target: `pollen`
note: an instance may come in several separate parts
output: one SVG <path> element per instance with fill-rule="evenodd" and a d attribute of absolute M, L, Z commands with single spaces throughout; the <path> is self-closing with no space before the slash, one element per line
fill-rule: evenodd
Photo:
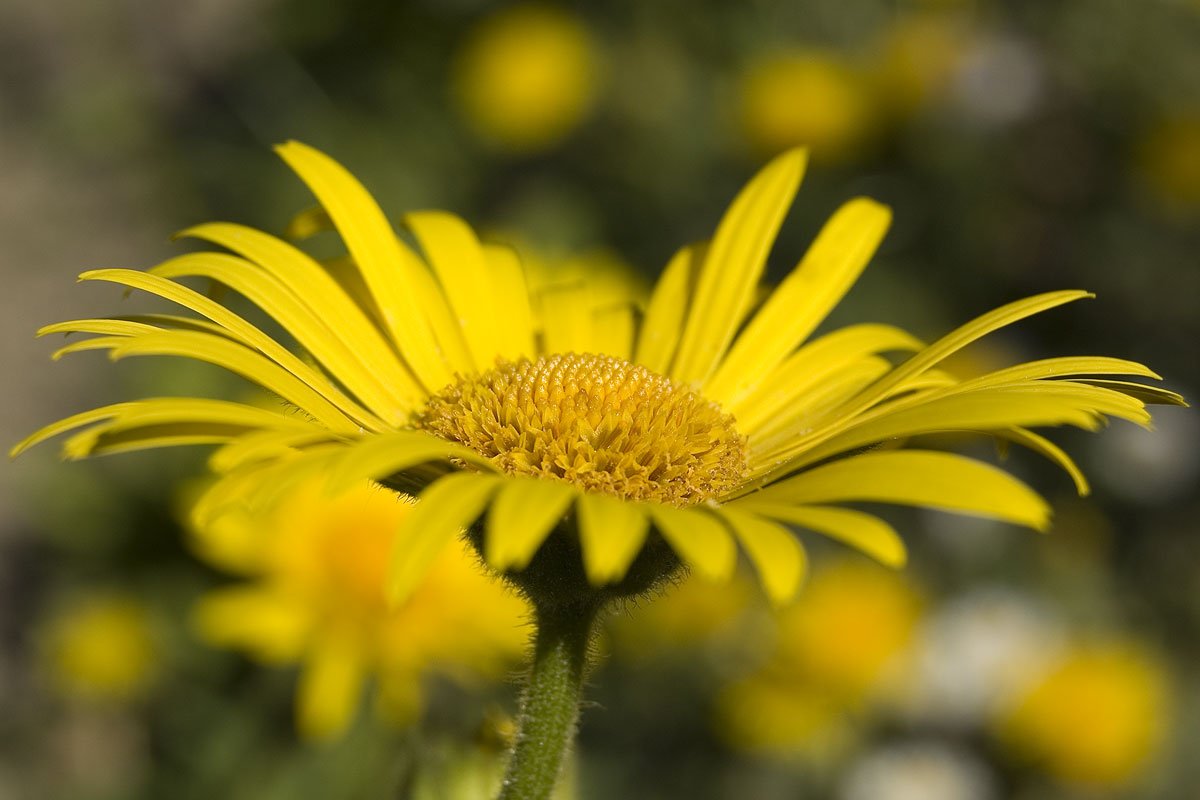
<path fill-rule="evenodd" d="M 416 421 L 418 427 L 479 452 L 506 473 L 564 481 L 588 491 L 613 495 L 623 499 L 687 506 L 718 498 L 739 484 L 747 472 L 747 444 L 735 427 L 733 417 L 689 388 L 638 365 L 611 356 L 568 353 L 501 363 L 496 368 L 475 376 L 462 377 L 431 399 Z"/>

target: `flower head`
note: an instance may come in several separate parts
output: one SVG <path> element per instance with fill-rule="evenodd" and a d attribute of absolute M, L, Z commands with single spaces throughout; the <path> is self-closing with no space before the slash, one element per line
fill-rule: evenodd
<path fill-rule="evenodd" d="M 1105 357 L 1052 357 L 960 381 L 939 368 L 947 357 L 1002 326 L 1090 295 L 1082 291 L 1049 292 L 992 310 L 929 345 L 890 325 L 856 324 L 813 338 L 813 333 L 858 277 L 886 233 L 891 211 L 872 200 L 857 197 L 836 211 L 797 266 L 761 304 L 755 303 L 767 256 L 805 168 L 805 153 L 791 150 L 770 163 L 741 190 L 707 243 L 685 247 L 671 260 L 639 317 L 632 305 L 598 313 L 585 282 L 556 292 L 552 303 L 531 294 L 518 257 L 508 249 L 483 243 L 461 219 L 442 212 L 409 213 L 402 221 L 417 247 L 398 236 L 367 191 L 334 160 L 302 144 L 288 143 L 278 151 L 314 192 L 347 247 L 351 270 L 334 273 L 290 243 L 232 223 L 200 225 L 183 233 L 232 251 L 185 254 L 144 272 L 108 268 L 81 276 L 158 294 L 195 315 L 77 320 L 42 330 L 99 334 L 57 352 L 104 349 L 114 356 L 179 355 L 221 365 L 276 393 L 288 407 L 276 410 L 199 398 L 153 398 L 99 408 L 50 425 L 14 449 L 81 427 L 64 444 L 69 457 L 184 443 L 219 443 L 211 464 L 223 476 L 196 507 L 201 522 L 236 508 L 264 506 L 310 475 L 326 474 L 334 492 L 372 478 L 422 499 L 406 517 L 389 579 L 393 599 L 411 593 L 448 543 L 467 528 L 487 563 L 533 596 L 596 592 L 622 596 L 650 587 L 682 562 L 709 579 L 728 579 L 742 546 L 771 600 L 782 604 L 795 594 L 805 571 L 805 554 L 792 526 L 829 535 L 894 566 L 906 559 L 900 536 L 877 515 L 842 507 L 857 500 L 896 503 L 984 515 L 1042 530 L 1051 510 L 1035 492 L 1000 469 L 965 457 L 918 447 L 877 448 L 944 431 L 968 431 L 1022 444 L 1061 465 L 1084 492 L 1087 484 L 1070 457 L 1030 427 L 1068 424 L 1094 431 L 1110 416 L 1148 425 L 1147 402 L 1182 402 L 1177 394 L 1112 376 L 1159 377 L 1141 364 Z M 183 284 L 191 277 L 213 279 L 246 296 L 291 334 L 299 348 L 284 345 L 247 319 Z"/>
<path fill-rule="evenodd" d="M 163 656 L 148 611 L 142 603 L 126 595 L 97 593 L 81 598 L 60 611 L 46 622 L 43 629 L 45 665 L 55 685 L 66 694 L 89 700 L 127 700 L 136 697 L 149 686 Z"/>
<path fill-rule="evenodd" d="M 301 732 L 316 739 L 338 735 L 351 721 L 367 677 L 378 677 L 378 703 L 385 716 L 401 724 L 410 723 L 421 708 L 421 679 L 430 674 L 473 680 L 499 678 L 521 653 L 527 637 L 524 627 L 525 610 L 520 600 L 481 573 L 476 561 L 460 547 L 446 549 L 406 601 L 391 608 L 383 591 L 389 552 L 396 546 L 395 532 L 412 510 L 412 503 L 365 483 L 336 497 L 327 497 L 319 481 L 301 484 L 267 513 L 256 515 L 230 514 L 193 533 L 196 549 L 208 560 L 248 580 L 209 592 L 196 606 L 195 620 L 198 633 L 211 644 L 245 650 L 265 662 L 304 664 L 297 696 L 297 723 Z"/>
<path fill-rule="evenodd" d="M 598 59 L 591 38 L 581 21 L 563 11 L 548 6 L 524 5 L 498 12 L 481 22 L 458 55 L 454 79 L 455 95 L 464 116 L 480 137 L 500 149 L 512 152 L 536 152 L 557 144 L 576 128 L 593 106 L 599 70 Z"/>
<path fill-rule="evenodd" d="M 1135 642 L 1113 640 L 1088 642 L 1069 649 L 1046 668 L 1045 673 L 1010 700 L 996 725 L 1001 738 L 1011 752 L 1038 764 L 1063 781 L 1098 788 L 1119 786 L 1136 778 L 1147 767 L 1162 744 L 1168 729 L 1170 696 L 1166 671 L 1160 660 Z"/>

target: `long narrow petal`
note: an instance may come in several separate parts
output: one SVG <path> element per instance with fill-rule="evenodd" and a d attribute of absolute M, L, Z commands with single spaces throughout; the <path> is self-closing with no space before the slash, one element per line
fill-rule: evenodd
<path fill-rule="evenodd" d="M 406 517 L 397 533 L 392 552 L 387 588 L 388 601 L 395 606 L 404 601 L 420 583 L 445 546 L 479 519 L 502 481 L 498 476 L 466 472 L 456 472 L 439 479 L 422 492 L 416 504 Z"/>
<path fill-rule="evenodd" d="M 329 479 L 329 490 L 336 494 L 347 490 L 359 482 L 369 479 L 382 481 L 411 467 L 427 462 L 460 460 L 486 471 L 493 471 L 490 462 L 470 449 L 420 431 L 402 430 L 370 436 L 348 448 L 333 467 Z"/>
<path fill-rule="evenodd" d="M 194 276 L 205 277 L 223 284 L 240 293 L 278 322 L 306 350 L 372 411 L 384 417 L 392 425 L 399 424 L 416 405 L 417 394 L 403 399 L 393 392 L 368 363 L 362 360 L 355 346 L 315 312 L 295 293 L 270 273 L 239 257 L 218 253 L 191 253 L 171 259 L 149 270 L 151 274 L 171 279 Z"/>
<path fill-rule="evenodd" d="M 687 309 L 694 282 L 704 255 L 707 244 L 693 244 L 680 249 L 669 262 L 656 285 L 650 299 L 639 335 L 634 360 L 655 372 L 662 374 L 668 373 L 680 339 Z"/>
<path fill-rule="evenodd" d="M 537 295 L 537 309 L 542 329 L 543 352 L 548 354 L 570 352 L 585 353 L 594 351 L 593 342 L 592 299 L 586 285 L 582 283 L 568 283 L 543 288 Z"/>
<path fill-rule="evenodd" d="M 328 431 L 299 430 L 299 431 L 269 429 L 246 434 L 214 451 L 208 460 L 209 469 L 219 474 L 228 472 L 251 463 L 272 460 L 288 455 L 297 448 L 321 442 L 329 441 L 332 437 Z"/>
<path fill-rule="evenodd" d="M 296 725 L 302 736 L 313 740 L 325 740 L 335 737 L 348 727 L 360 703 L 366 668 L 362 658 L 362 646 L 351 641 L 344 635 L 333 637 L 324 637 L 316 642 L 312 651 L 308 653 L 298 681 L 296 703 Z"/>
<path fill-rule="evenodd" d="M 500 338 L 496 346 L 496 352 L 500 357 L 510 360 L 534 356 L 536 351 L 534 339 L 533 318 L 525 272 L 517 255 L 511 248 L 497 245 L 484 245 L 484 251 L 489 267 L 495 278 L 493 282 L 493 302 L 498 312 Z"/>
<path fill-rule="evenodd" d="M 807 156 L 804 150 L 792 150 L 776 158 L 755 176 L 735 199 L 722 219 L 707 251 L 675 359 L 669 377 L 692 385 L 702 385 L 713 372 L 750 307 L 770 249 L 804 172 Z"/>
<path fill-rule="evenodd" d="M 77 414 L 44 427 L 13 447 L 9 454 L 14 458 L 28 448 L 70 430 L 107 421 L 118 421 L 127 427 L 188 422 L 203 422 L 241 426 L 247 428 L 283 429 L 297 431 L 313 430 L 312 423 L 296 415 L 289 415 L 234 402 L 197 398 L 149 398 L 140 400 L 109 405 Z"/>
<path fill-rule="evenodd" d="M 721 405 L 737 417 L 740 430 L 749 435 L 762 423 L 777 416 L 785 408 L 795 409 L 797 398 L 855 362 L 883 352 L 920 350 L 921 342 L 903 330 L 889 325 L 863 324 L 846 327 L 823 336 L 798 350 L 770 372 L 760 384 L 740 400 Z"/>
<path fill-rule="evenodd" d="M 900 450 L 867 453 L 831 462 L 773 484 L 747 498 L 755 502 L 794 504 L 816 504 L 855 501 L 871 501 L 930 507 L 992 517 L 1042 530 L 1049 526 L 1050 509 L 1044 500 L 1025 484 L 998 468 L 958 455 L 930 451 Z"/>
<path fill-rule="evenodd" d="M 796 444 L 798 448 L 803 448 L 837 433 L 865 410 L 891 395 L 897 389 L 915 377 L 934 367 L 948 356 L 988 334 L 1020 320 L 1049 309 L 1094 295 L 1081 290 L 1065 290 L 1037 295 L 1008 304 L 985 314 L 958 328 L 922 350 L 845 405 L 837 409 L 837 414 L 842 423 L 822 426 Z"/>
<path fill-rule="evenodd" d="M 422 393 L 415 379 L 403 364 L 398 354 L 383 336 L 366 311 L 360 307 L 322 265 L 306 253 L 280 239 L 249 227 L 228 223 L 207 223 L 184 230 L 177 236 L 198 238 L 226 248 L 253 262 L 286 286 L 338 335 L 348 342 L 399 400 L 414 408 L 422 400 Z"/>
<path fill-rule="evenodd" d="M 497 319 L 507 311 L 496 307 L 493 282 L 483 248 L 473 231 L 458 217 L 444 212 L 426 211 L 406 214 L 404 220 L 415 236 L 433 269 L 454 312 L 477 370 L 485 370 L 494 365 L 500 333 Z"/>
<path fill-rule="evenodd" d="M 97 280 L 115 283 L 151 293 L 195 311 L 227 330 L 234 339 L 261 353 L 329 400 L 345 409 L 362 411 L 326 378 L 262 331 L 225 307 L 182 285 L 168 279 L 145 272 L 121 269 L 106 269 L 86 272 L 80 275 L 79 280 Z M 357 421 L 362 425 L 377 429 L 383 427 L 379 420 L 369 413 Z M 194 333 L 201 336 L 201 332 L 180 331 L 179 333 Z"/>
<path fill-rule="evenodd" d="M 819 461 L 831 455 L 889 439 L 953 430 L 986 431 L 1011 427 L 1070 425 L 1093 431 L 1102 424 L 1106 415 L 1148 426 L 1151 418 L 1141 401 L 1116 392 L 1066 381 L 1047 381 L 1000 387 L 961 395 L 952 394 L 892 410 L 885 406 L 878 413 L 805 453 L 791 463 L 798 467 Z"/>
<path fill-rule="evenodd" d="M 164 331 L 159 333 L 121 340 L 112 347 L 112 357 L 117 359 L 130 356 L 167 355 L 191 358 L 219 366 L 244 377 L 273 392 L 337 432 L 356 432 L 362 427 L 341 408 L 330 401 L 307 381 L 273 361 L 239 343 L 205 333 L 188 331 Z M 313 383 L 322 383 L 314 377 Z"/>
<path fill-rule="evenodd" d="M 655 527 L 685 563 L 694 568 L 702 577 L 715 582 L 726 582 L 733 574 L 737 559 L 736 547 L 728 530 L 714 514 L 704 508 L 679 508 L 664 505 L 650 504 L 647 509 Z"/>
<path fill-rule="evenodd" d="M 788 405 L 778 409 L 774 415 L 748 426 L 747 431 L 750 441 L 752 466 L 763 460 L 778 462 L 800 448 L 794 443 L 828 412 L 844 403 L 889 371 L 892 365 L 881 357 L 870 356 L 849 363 L 816 383 L 797 392 Z"/>
<path fill-rule="evenodd" d="M 728 408 L 754 389 L 763 379 L 812 333 L 855 282 L 881 242 L 890 224 L 892 212 L 887 207 L 866 198 L 856 198 L 843 205 L 827 222 L 797 267 L 778 287 L 740 335 L 711 379 L 704 387 L 705 396 Z"/>
<path fill-rule="evenodd" d="M 589 580 L 594 586 L 602 586 L 622 579 L 645 541 L 649 522 L 644 508 L 637 504 L 601 494 L 583 493 L 578 500 L 577 511 L 584 566 Z"/>
<path fill-rule="evenodd" d="M 805 576 L 807 559 L 804 549 L 795 536 L 785 528 L 753 513 L 722 505 L 716 510 L 729 524 L 758 572 L 764 588 L 770 601 L 777 606 L 782 606 L 792 599 L 798 591 Z"/>
<path fill-rule="evenodd" d="M 1070 457 L 1067 453 L 1052 442 L 1036 433 L 1019 427 L 1003 431 L 997 431 L 995 435 L 1010 440 L 1042 455 L 1053 462 L 1065 471 L 1070 476 L 1076 487 L 1078 494 L 1082 497 L 1090 494 L 1090 487 L 1082 471 Z"/>
<path fill-rule="evenodd" d="M 413 274 L 425 269 L 417 257 L 400 242 L 379 206 L 361 184 L 342 166 L 324 154 L 306 145 L 292 141 L 277 147 L 277 152 L 309 187 L 330 216 L 370 289 L 389 332 L 406 362 L 427 390 L 436 391 L 452 382 L 452 372 L 439 353 L 430 346 L 434 338 L 425 309 L 410 288 L 416 278 Z"/>
<path fill-rule="evenodd" d="M 631 305 L 623 304 L 596 309 L 592 314 L 593 352 L 614 356 L 628 362 L 632 355 L 636 324 L 635 319 L 635 308 Z"/>
<path fill-rule="evenodd" d="M 1084 375 L 1130 375 L 1155 379 L 1162 377 L 1143 365 L 1132 361 L 1107 357 L 1058 357 L 1027 362 L 985 374 L 979 377 L 963 381 L 956 386 L 956 391 L 967 391 L 1032 380 Z"/>
<path fill-rule="evenodd" d="M 552 529 L 561 521 L 579 492 L 570 484 L 531 478 L 511 478 L 506 480 L 488 514 L 484 547 L 485 561 L 498 571 L 519 570 L 527 565 Z"/>
<path fill-rule="evenodd" d="M 1181 394 L 1155 386 L 1147 386 L 1133 382 L 1101 379 L 1086 378 L 1077 380 L 1076 382 L 1114 391 L 1148 404 L 1170 405 L 1182 407 L 1188 407 L 1186 400 Z"/>
<path fill-rule="evenodd" d="M 257 659 L 270 663 L 284 663 L 301 659 L 311 626 L 308 610 L 290 598 L 260 587 L 243 585 L 216 589 L 206 593 L 197 602 L 192 611 L 192 626 L 203 640 L 214 645 L 249 650 Z"/>
<path fill-rule="evenodd" d="M 907 559 L 906 548 L 898 533 L 888 524 L 874 515 L 847 509 L 819 506 L 803 506 L 761 502 L 754 502 L 754 495 L 732 503 L 732 505 L 778 521 L 812 530 L 842 542 L 870 556 L 886 566 L 897 568 L 903 567 Z"/>

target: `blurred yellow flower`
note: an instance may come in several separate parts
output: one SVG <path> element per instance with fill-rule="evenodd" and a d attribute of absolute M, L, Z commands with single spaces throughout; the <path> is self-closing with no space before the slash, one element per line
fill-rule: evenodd
<path fill-rule="evenodd" d="M 1109 641 L 1084 644 L 1066 652 L 1001 714 L 998 724 L 998 735 L 1013 752 L 1037 764 L 1062 781 L 1096 787 L 1115 787 L 1133 779 L 1146 767 L 1164 739 L 1168 725 L 1169 688 L 1164 665 L 1153 654 L 1132 642 Z"/>
<path fill-rule="evenodd" d="M 751 64 L 742 77 L 740 89 L 740 118 L 742 129 L 750 144 L 760 152 L 770 154 L 795 146 L 810 147 L 816 160 L 839 161 L 854 157 L 870 134 L 873 121 L 869 88 L 862 75 L 841 57 L 815 50 L 798 50 L 764 57 Z"/>
<path fill-rule="evenodd" d="M 61 611 L 45 624 L 43 653 L 45 666 L 55 686 L 66 695 L 90 700 L 126 700 L 134 698 L 150 684 L 161 658 L 160 650 L 146 609 L 135 599 L 122 595 L 95 594 L 87 596 Z"/>
<path fill-rule="evenodd" d="M 1200 112 L 1183 114 L 1163 121 L 1145 135 L 1139 146 L 1139 162 L 1145 181 L 1164 205 L 1176 212 L 1200 208 Z"/>
<path fill-rule="evenodd" d="M 899 114 L 915 112 L 948 84 L 968 44 L 966 33 L 956 19 L 947 14 L 902 17 L 887 27 L 873 51 L 877 56 L 871 71 L 880 104 Z"/>
<path fill-rule="evenodd" d="M 692 657 L 694 649 L 721 638 L 722 634 L 732 633 L 754 597 L 754 585 L 740 575 L 720 592 L 713 592 L 711 584 L 692 575 L 680 585 L 669 588 L 663 595 L 625 615 L 615 617 L 609 625 L 614 653 L 620 657 L 637 660 L 671 656 Z"/>
<path fill-rule="evenodd" d="M 320 481 L 302 485 L 262 517 L 232 514 L 194 532 L 198 552 L 217 565 L 253 580 L 210 592 L 196 605 L 195 620 L 200 636 L 213 645 L 239 648 L 268 663 L 303 663 L 297 698 L 297 726 L 304 736 L 321 739 L 339 735 L 351 721 L 365 681 L 372 674 L 377 678 L 379 710 L 399 725 L 411 722 L 422 706 L 421 678 L 433 672 L 463 681 L 499 678 L 521 653 L 526 639 L 523 602 L 483 575 L 474 559 L 460 546 L 447 548 L 421 585 L 398 607 L 390 611 L 383 588 L 396 532 L 413 504 L 368 483 L 336 497 L 327 497 Z"/>
<path fill-rule="evenodd" d="M 884 690 L 890 668 L 896 667 L 911 643 L 924 607 L 920 592 L 902 575 L 872 564 L 841 561 L 817 572 L 799 601 L 779 614 L 776 642 L 765 664 L 754 675 L 730 686 L 719 700 L 723 731 L 733 744 L 750 750 L 787 751 L 808 746 L 816 734 L 831 738 L 830 730 L 840 727 L 845 716 L 861 709 L 866 702 Z"/>
<path fill-rule="evenodd" d="M 556 145 L 577 127 L 593 107 L 599 78 L 598 56 L 583 22 L 563 11 L 549 6 L 529 5 L 505 9 L 485 19 L 474 31 L 458 55 L 453 80 L 454 95 L 469 124 L 481 138 L 499 149 L 515 152 L 536 152 Z"/>

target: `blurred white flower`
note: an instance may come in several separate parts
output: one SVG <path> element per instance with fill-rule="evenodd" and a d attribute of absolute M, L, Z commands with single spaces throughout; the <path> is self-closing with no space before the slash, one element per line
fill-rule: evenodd
<path fill-rule="evenodd" d="M 853 765 L 847 773 L 838 793 L 839 800 L 990 800 L 998 796 L 995 780 L 988 767 L 979 759 L 966 751 L 935 742 L 918 742 L 897 745 L 875 751 Z"/>
<path fill-rule="evenodd" d="M 1031 45 L 1016 39 L 993 38 L 980 40 L 963 58 L 954 82 L 953 93 L 958 105 L 971 121 L 986 126 L 1000 127 L 1020 121 L 1036 109 L 1043 96 L 1045 79 L 1041 57 Z"/>
<path fill-rule="evenodd" d="M 996 704 L 1036 676 L 1063 646 L 1064 634 L 1061 624 L 1029 598 L 1008 589 L 993 587 L 976 590 L 946 603 L 927 624 L 918 641 L 912 687 L 905 697 L 903 712 L 916 719 L 932 719 L 944 724 L 967 726 L 985 718 Z"/>
<path fill-rule="evenodd" d="M 1200 421 L 1191 409 L 1165 409 L 1155 419 L 1156 430 L 1150 431 L 1135 426 L 1117 425 L 1095 444 L 1089 466 L 1098 482 L 1125 499 L 1148 505 L 1159 504 L 1191 491 L 1200 476 Z"/>

